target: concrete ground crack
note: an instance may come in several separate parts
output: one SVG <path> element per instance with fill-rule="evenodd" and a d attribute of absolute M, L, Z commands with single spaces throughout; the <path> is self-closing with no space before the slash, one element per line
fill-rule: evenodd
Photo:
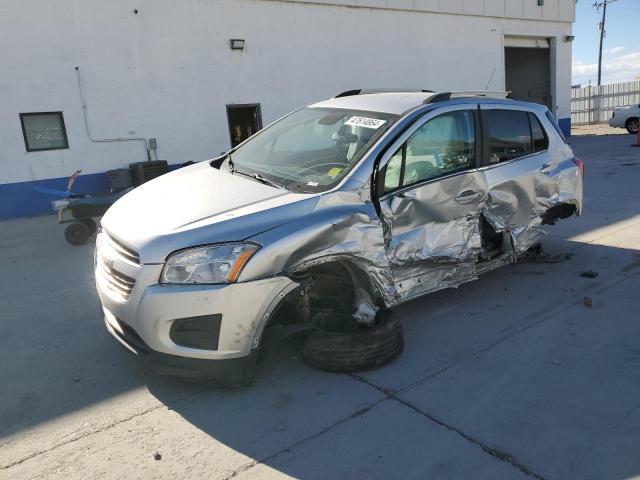
<path fill-rule="evenodd" d="M 613 429 L 617 428 L 621 425 L 640 407 L 640 403 L 638 403 L 628 411 L 622 419 L 614 425 Z"/>
<path fill-rule="evenodd" d="M 584 302 L 582 298 L 569 302 L 547 315 L 512 332 L 497 339 L 489 344 L 479 348 L 468 354 L 456 360 L 402 388 L 397 392 L 402 392 L 424 383 L 432 378 L 469 359 L 486 352 L 510 339 L 527 331 L 536 326 L 548 321 L 569 309 Z M 615 278 L 606 283 L 600 288 L 594 291 L 594 294 L 599 294 L 633 277 L 640 275 L 640 272 L 630 274 L 626 274 L 621 277 Z M 368 382 L 363 379 L 362 381 Z"/>
<path fill-rule="evenodd" d="M 408 385 L 397 391 L 380 386 L 357 374 L 353 373 L 349 374 L 351 378 L 366 384 L 382 393 L 389 399 L 397 401 L 435 423 L 456 433 L 468 441 L 480 447 L 484 451 L 499 460 L 508 463 L 530 477 L 542 480 L 541 476 L 519 462 L 513 455 L 490 446 L 486 445 L 458 428 L 454 427 L 398 397 L 397 394 L 423 383 L 472 357 L 487 351 L 500 344 L 538 325 L 555 317 L 568 309 L 580 304 L 583 300 L 576 300 L 565 305 L 551 314 L 521 328 L 510 334 L 500 338 L 490 344 L 479 349 Z M 625 275 L 611 280 L 594 292 L 599 294 L 629 279 L 640 275 L 640 272 L 629 275 Z M 629 411 L 625 416 L 614 428 L 625 421 L 640 405 L 639 403 Z"/>
<path fill-rule="evenodd" d="M 388 400 L 388 396 L 386 396 L 369 405 L 354 412 L 347 416 L 342 418 L 328 426 L 304 438 L 297 441 L 292 444 L 258 460 L 254 460 L 239 467 L 230 472 L 227 476 L 221 477 L 221 480 L 229 480 L 244 472 L 245 472 L 258 465 L 266 463 L 283 454 L 288 452 L 303 443 L 318 437 L 326 433 L 335 427 L 340 425 L 352 419 L 363 415 L 384 401 Z"/>
<path fill-rule="evenodd" d="M 351 373 L 350 376 L 354 379 L 368 385 L 386 395 L 389 400 L 393 400 L 412 410 L 436 424 L 445 428 L 450 431 L 455 433 L 471 443 L 482 449 L 486 453 L 500 461 L 507 463 L 529 477 L 539 480 L 545 479 L 518 461 L 515 456 L 494 447 L 486 445 L 480 441 L 456 427 L 452 426 L 428 413 L 423 411 L 410 403 L 396 396 L 397 393 L 379 386 L 356 374 Z"/>
<path fill-rule="evenodd" d="M 177 399 L 170 403 L 159 403 L 159 404 L 129 416 L 122 418 L 101 426 L 92 430 L 82 432 L 63 441 L 47 448 L 35 451 L 24 457 L 18 459 L 6 464 L 0 465 L 0 471 L 7 470 L 24 462 L 46 453 L 50 452 L 64 446 L 110 429 L 116 426 L 164 407 L 168 409 L 172 405 L 188 400 L 202 393 L 205 389 L 204 387 L 194 393 L 184 397 Z"/>
<path fill-rule="evenodd" d="M 40 455 L 50 452 L 68 444 L 73 443 L 92 435 L 105 431 L 118 425 L 166 406 L 167 405 L 161 404 L 136 413 L 136 414 L 118 420 L 102 426 L 93 430 L 83 432 L 68 439 L 44 449 L 35 451 L 24 457 L 3 465 L 0 465 L 0 471 L 11 468 Z"/>
<path fill-rule="evenodd" d="M 487 445 L 461 430 L 423 411 L 406 401 L 394 396 L 393 399 L 409 408 L 433 422 L 459 435 L 466 440 L 481 448 L 484 452 L 492 456 L 498 460 L 509 464 L 520 471 L 527 476 L 540 480 L 545 478 L 534 472 L 528 467 L 519 462 L 515 456 L 509 453 Z"/>

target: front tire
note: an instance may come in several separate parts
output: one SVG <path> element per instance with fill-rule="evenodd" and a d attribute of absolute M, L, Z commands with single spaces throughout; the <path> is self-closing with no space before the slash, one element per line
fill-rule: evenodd
<path fill-rule="evenodd" d="M 397 316 L 389 310 L 383 310 L 378 313 L 379 318 L 375 326 L 368 328 L 363 327 L 354 332 L 345 333 L 317 330 L 308 335 L 304 343 L 301 351 L 303 359 L 311 366 L 322 370 L 334 372 L 354 372 L 374 369 L 390 362 L 399 356 L 403 350 L 404 344 L 402 326 Z"/>
<path fill-rule="evenodd" d="M 630 118 L 626 121 L 625 126 L 625 127 L 630 134 L 636 134 L 638 133 L 639 125 L 639 118 L 633 117 L 635 118 Z"/>

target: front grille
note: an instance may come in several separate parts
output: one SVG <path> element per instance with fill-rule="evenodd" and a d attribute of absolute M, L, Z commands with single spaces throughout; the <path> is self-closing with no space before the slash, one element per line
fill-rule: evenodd
<path fill-rule="evenodd" d="M 127 276 L 108 266 L 101 256 L 98 260 L 98 266 L 106 283 L 106 286 L 112 291 L 125 300 L 128 299 L 135 284 L 135 279 Z"/>
<path fill-rule="evenodd" d="M 135 275 L 140 264 L 139 257 L 136 252 L 126 247 L 103 231 L 99 235 L 97 240 L 96 261 L 96 275 L 103 287 L 108 290 L 110 294 L 118 300 L 125 301 L 130 297 L 135 284 L 135 279 L 131 275 Z M 124 273 L 120 270 L 126 271 L 129 275 Z"/>
<path fill-rule="evenodd" d="M 109 246 L 115 250 L 121 257 L 133 264 L 138 265 L 140 264 L 140 261 L 138 253 L 131 249 L 127 247 L 107 233 L 108 232 L 103 231 L 105 240 L 108 242 Z"/>

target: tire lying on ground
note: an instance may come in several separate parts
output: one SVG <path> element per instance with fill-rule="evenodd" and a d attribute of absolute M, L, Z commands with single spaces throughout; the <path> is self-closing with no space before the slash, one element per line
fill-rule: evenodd
<path fill-rule="evenodd" d="M 385 310 L 379 312 L 376 324 L 371 328 L 363 327 L 349 333 L 333 332 L 321 330 L 315 330 L 309 334 L 303 344 L 301 354 L 306 363 L 313 367 L 323 370 L 335 372 L 354 372 L 374 369 L 390 362 L 400 355 L 404 346 L 403 333 L 400 321 L 392 311 Z"/>

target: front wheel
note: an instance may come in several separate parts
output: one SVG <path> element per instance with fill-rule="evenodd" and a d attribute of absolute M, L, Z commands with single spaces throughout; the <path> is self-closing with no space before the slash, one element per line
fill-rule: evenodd
<path fill-rule="evenodd" d="M 370 328 L 363 327 L 353 332 L 346 333 L 317 330 L 311 333 L 306 339 L 301 351 L 303 359 L 311 366 L 323 370 L 335 372 L 353 372 L 374 369 L 390 362 L 400 355 L 404 346 L 403 332 L 400 321 L 396 315 L 390 310 L 383 310 L 378 312 L 377 324 Z"/>
<path fill-rule="evenodd" d="M 636 134 L 638 133 L 639 125 L 639 118 L 632 118 L 628 119 L 625 125 L 626 128 L 628 132 L 632 134 Z"/>

